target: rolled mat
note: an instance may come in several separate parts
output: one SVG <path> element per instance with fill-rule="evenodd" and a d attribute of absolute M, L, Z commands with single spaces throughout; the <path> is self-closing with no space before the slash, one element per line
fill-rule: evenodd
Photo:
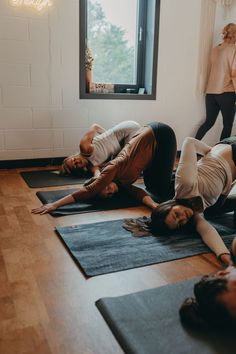
<path fill-rule="evenodd" d="M 199 278 L 195 278 L 188 281 L 178 283 L 140 292 L 122 296 L 110 298 L 103 298 L 97 301 L 96 305 L 122 348 L 126 354 L 221 354 L 235 354 L 236 350 L 236 345 L 235 328 L 227 331 L 221 331 L 214 329 L 194 330 L 182 325 L 179 316 L 179 308 L 186 297 L 193 296 L 193 285 Z"/>
<path fill-rule="evenodd" d="M 188 234 L 172 233 L 171 235 L 157 236 L 135 237 L 128 231 L 122 227 L 123 220 L 114 220 L 89 224 L 61 227 L 57 227 L 56 231 L 63 241 L 75 261 L 79 264 L 86 276 L 93 276 L 125 270 L 148 265 L 174 260 L 209 252 L 209 248 L 204 244 L 198 234 Z M 230 246 L 235 234 L 232 214 L 227 214 L 215 218 L 211 223 L 218 231 L 222 237 L 226 245 Z"/>

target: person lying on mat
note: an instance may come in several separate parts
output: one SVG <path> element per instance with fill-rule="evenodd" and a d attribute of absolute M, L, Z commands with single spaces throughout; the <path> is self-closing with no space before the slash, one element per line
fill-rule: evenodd
<path fill-rule="evenodd" d="M 61 174 L 78 174 L 79 171 L 86 169 L 90 171 L 95 177 L 98 177 L 100 173 L 100 168 L 104 163 L 117 155 L 123 147 L 141 127 L 136 121 L 124 121 L 107 130 L 97 124 L 93 124 L 85 134 L 80 142 L 80 152 L 67 157 L 63 162 L 61 169 Z"/>
<path fill-rule="evenodd" d="M 172 188 L 172 172 L 176 155 L 176 138 L 173 130 L 168 125 L 158 122 L 153 122 L 138 130 L 131 140 L 125 146 L 117 156 L 116 158 L 111 161 L 101 170 L 101 174 L 91 183 L 83 187 L 77 191 L 53 203 L 44 205 L 39 208 L 33 209 L 32 212 L 36 214 L 44 214 L 56 209 L 61 206 L 79 201 L 87 200 L 96 196 L 105 197 L 110 197 L 118 191 L 119 185 L 128 186 L 127 189 L 139 200 L 152 209 L 156 208 L 157 204 L 144 190 L 135 186 L 131 186 L 137 179 L 143 170 L 144 183 L 148 191 L 165 200 L 172 196 L 174 192 L 174 188 Z"/>
<path fill-rule="evenodd" d="M 236 270 L 235 266 L 228 266 L 228 267 L 213 274 L 202 277 L 202 279 L 194 285 L 194 298 L 186 298 L 180 309 L 180 316 L 183 323 L 198 328 L 224 327 L 223 328 L 234 326 L 236 325 Z M 236 247 L 236 237 L 232 244 L 232 253 L 235 261 Z"/>
<path fill-rule="evenodd" d="M 175 229 L 182 230 L 196 230 L 200 235 L 204 243 L 217 255 L 218 259 L 227 265 L 231 264 L 231 260 L 229 251 L 218 233 L 212 225 L 201 215 L 204 210 L 215 204 L 218 200 L 223 204 L 232 187 L 232 183 L 236 178 L 236 137 L 227 138 L 216 145 L 212 148 L 206 144 L 193 138 L 188 137 L 184 141 L 182 148 L 180 159 L 176 172 L 175 179 L 175 198 L 171 200 L 159 204 L 152 214 L 150 219 L 141 219 L 128 220 L 124 223 L 124 227 L 130 231 L 140 228 L 139 237 L 146 234 L 145 227 L 155 233 L 165 233 Z M 204 156 L 197 162 L 197 154 Z"/>

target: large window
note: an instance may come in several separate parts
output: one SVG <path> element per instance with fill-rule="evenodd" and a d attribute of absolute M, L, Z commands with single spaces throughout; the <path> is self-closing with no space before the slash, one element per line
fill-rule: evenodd
<path fill-rule="evenodd" d="M 80 0 L 80 98 L 87 98 L 155 99 L 156 93 L 157 55 L 158 39 L 159 7 L 159 0 Z"/>

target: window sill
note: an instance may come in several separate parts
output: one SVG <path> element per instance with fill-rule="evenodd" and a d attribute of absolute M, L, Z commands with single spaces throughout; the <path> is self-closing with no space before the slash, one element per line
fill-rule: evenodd
<path fill-rule="evenodd" d="M 104 93 L 81 93 L 80 95 L 80 99 L 108 99 L 131 100 L 156 100 L 156 96 L 153 94 L 145 94 L 119 93 L 112 93 L 108 94 Z"/>

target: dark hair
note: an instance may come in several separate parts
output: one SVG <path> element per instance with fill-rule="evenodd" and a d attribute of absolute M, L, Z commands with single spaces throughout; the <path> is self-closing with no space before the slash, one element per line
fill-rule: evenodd
<path fill-rule="evenodd" d="M 156 209 L 154 209 L 151 215 L 151 228 L 153 232 L 169 233 L 174 231 L 168 227 L 168 226 L 165 222 L 166 217 L 174 206 L 180 205 L 193 209 L 192 203 L 189 200 L 185 199 L 177 199 L 175 200 L 170 200 L 166 202 L 161 203 Z M 193 217 L 191 217 L 186 224 L 177 229 L 183 232 L 193 232 L 195 229 L 195 224 L 193 220 Z"/>
<path fill-rule="evenodd" d="M 233 325 L 234 321 L 232 317 L 226 307 L 221 303 L 219 299 L 219 295 L 227 291 L 227 279 L 214 276 L 204 276 L 199 282 L 195 284 L 194 288 L 194 292 L 195 298 L 187 298 L 183 303 L 179 311 L 181 320 L 183 323 L 196 328 L 202 328 L 211 326 L 220 328 L 221 327 L 228 327 Z"/>
<path fill-rule="evenodd" d="M 175 200 L 170 200 L 162 203 L 157 206 L 153 211 L 150 217 L 151 218 L 143 217 L 135 219 L 128 219 L 124 221 L 123 226 L 124 228 L 133 233 L 134 236 L 146 236 L 151 234 L 155 235 L 162 234 L 169 234 L 174 232 L 166 225 L 165 220 L 167 216 L 173 207 L 177 205 L 182 205 L 188 207 L 192 209 L 192 205 L 189 200 L 181 199 L 177 199 Z M 185 232 L 193 232 L 195 229 L 195 224 L 192 216 L 186 224 L 177 229 L 178 231 Z"/>

